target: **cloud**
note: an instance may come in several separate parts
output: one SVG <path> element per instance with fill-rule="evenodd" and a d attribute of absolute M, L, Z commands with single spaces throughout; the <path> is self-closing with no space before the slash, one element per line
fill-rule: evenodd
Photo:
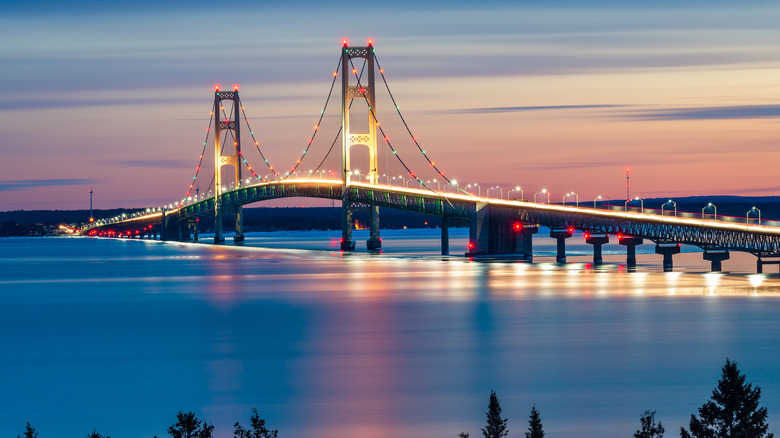
<path fill-rule="evenodd" d="M 475 108 L 456 110 L 454 112 L 462 114 L 481 114 L 500 113 L 517 112 L 536 111 L 559 110 L 597 109 L 622 107 L 625 105 L 553 105 L 549 106 L 529 106 L 507 107 L 495 107 Z"/>
<path fill-rule="evenodd" d="M 642 111 L 626 116 L 631 118 L 643 120 L 706 120 L 729 119 L 748 119 L 771 118 L 780 118 L 780 105 L 738 105 L 734 106 L 701 107 L 681 108 L 671 108 Z"/>
<path fill-rule="evenodd" d="M 168 159 L 150 159 L 146 160 L 130 160 L 106 162 L 106 164 L 118 165 L 135 167 L 154 168 L 174 168 L 189 167 L 192 163 L 186 160 Z"/>
<path fill-rule="evenodd" d="M 32 188 L 58 186 L 62 186 L 85 185 L 94 184 L 98 181 L 94 179 L 41 179 L 37 180 L 26 180 L 4 181 L 0 181 L 0 192 L 9 191 L 17 191 Z"/>
<path fill-rule="evenodd" d="M 51 109 L 74 108 L 110 106 L 147 105 L 154 105 L 174 103 L 190 104 L 203 101 L 193 98 L 170 98 L 163 96 L 157 98 L 142 99 L 140 98 L 90 99 L 60 99 L 16 100 L 0 100 L 0 111 L 36 110 Z"/>

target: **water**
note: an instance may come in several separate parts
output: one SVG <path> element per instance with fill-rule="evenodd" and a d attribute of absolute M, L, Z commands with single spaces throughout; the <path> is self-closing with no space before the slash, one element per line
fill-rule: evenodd
<path fill-rule="evenodd" d="M 698 252 L 675 255 L 676 273 L 661 273 L 660 256 L 648 254 L 653 245 L 640 246 L 638 272 L 627 272 L 621 246 L 605 246 L 606 265 L 594 269 L 581 238 L 570 238 L 571 264 L 555 265 L 553 240 L 535 237 L 536 263 L 470 262 L 460 256 L 440 257 L 437 230 L 383 231 L 384 253 L 337 253 L 338 232 L 253 233 L 244 247 L 79 238 L 0 239 L 0 436 L 17 436 L 28 420 L 46 437 L 84 436 L 94 428 L 115 438 L 164 436 L 179 410 L 192 410 L 215 424 L 217 437 L 230 437 L 235 420 L 247 423 L 252 406 L 284 437 L 453 437 L 463 430 L 479 437 L 490 389 L 496 389 L 513 436 L 522 436 L 532 403 L 540 410 L 549 437 L 631 437 L 644 410 L 654 409 L 671 437 L 709 397 L 726 356 L 738 361 L 749 380 L 762 388 L 762 405 L 769 409 L 770 431 L 780 415 L 777 314 L 780 309 L 780 279 L 775 275 L 754 275 L 755 258 L 735 253 L 723 266 L 731 274 L 712 274 Z M 466 247 L 466 232 L 453 229 L 452 250 Z M 359 249 L 367 236 L 356 233 Z"/>

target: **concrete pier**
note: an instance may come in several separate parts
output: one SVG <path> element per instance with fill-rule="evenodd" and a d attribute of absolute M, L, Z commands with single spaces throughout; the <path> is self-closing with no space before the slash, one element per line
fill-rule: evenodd
<path fill-rule="evenodd" d="M 636 257 L 636 246 L 643 244 L 643 239 L 638 237 L 634 237 L 619 235 L 618 238 L 618 243 L 621 245 L 626 246 L 627 254 L 627 260 L 626 264 L 631 267 L 636 266 L 637 262 Z"/>
<path fill-rule="evenodd" d="M 656 245 L 655 252 L 657 254 L 663 254 L 663 268 L 664 272 L 671 272 L 673 269 L 673 264 L 672 255 L 680 253 L 680 244 L 676 243 L 661 243 Z"/>
<path fill-rule="evenodd" d="M 466 254 L 467 257 L 496 257 L 523 258 L 518 241 L 521 235 L 516 228 L 520 223 L 517 218 L 517 213 L 502 206 L 495 206 L 484 202 L 480 202 L 475 205 L 475 210 L 470 213 L 469 224 L 469 250 Z"/>
<path fill-rule="evenodd" d="M 522 260 L 531 262 L 533 259 L 533 242 L 532 235 L 538 233 L 538 226 L 534 224 L 533 225 L 527 224 L 521 224 L 521 228 L 518 232 L 517 248 L 516 252 L 521 253 Z"/>
<path fill-rule="evenodd" d="M 603 264 L 602 251 L 602 245 L 609 243 L 609 236 L 606 234 L 586 234 L 585 239 L 587 243 L 593 245 L 593 264 Z"/>
<path fill-rule="evenodd" d="M 550 233 L 550 237 L 557 239 L 557 251 L 556 262 L 561 263 L 566 263 L 565 243 L 565 239 L 572 237 L 573 229 L 569 228 L 570 229 L 551 229 Z"/>
<path fill-rule="evenodd" d="M 367 249 L 370 250 L 377 250 L 381 249 L 381 244 L 379 218 L 379 206 L 369 206 L 369 213 L 370 217 L 369 222 L 370 238 L 366 241 Z"/>
<path fill-rule="evenodd" d="M 722 270 L 722 261 L 730 259 L 729 250 L 705 250 L 703 257 L 705 261 L 706 260 L 711 261 L 711 269 L 714 273 Z"/>

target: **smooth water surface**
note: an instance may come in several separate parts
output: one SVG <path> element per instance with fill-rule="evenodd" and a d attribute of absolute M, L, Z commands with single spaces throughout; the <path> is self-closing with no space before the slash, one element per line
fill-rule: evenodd
<path fill-rule="evenodd" d="M 94 428 L 115 438 L 164 436 L 179 410 L 192 410 L 215 424 L 216 437 L 230 437 L 235 420 L 247 423 L 252 406 L 284 437 L 455 437 L 461 430 L 479 437 L 490 390 L 496 389 L 513 436 L 522 436 L 532 404 L 537 404 L 548 437 L 631 437 L 644 410 L 654 409 L 672 437 L 710 395 L 726 357 L 736 360 L 750 381 L 762 388 L 762 404 L 769 409 L 770 431 L 780 419 L 779 346 L 780 280 L 777 275 L 754 275 L 755 258 L 737 254 L 723 264 L 730 274 L 709 274 L 699 252 L 675 255 L 676 273 L 663 273 L 650 245 L 641 246 L 638 271 L 628 272 L 620 246 L 605 247 L 605 266 L 595 268 L 588 263 L 589 247 L 572 238 L 570 264 L 553 264 L 554 246 L 543 238 L 535 239 L 536 263 L 471 262 L 455 254 L 465 247 L 465 232 L 453 230 L 452 257 L 439 256 L 437 230 L 383 231 L 385 249 L 380 255 L 365 252 L 363 235 L 356 233 L 359 252 L 338 253 L 338 232 L 254 233 L 243 247 L 84 238 L 0 239 L 0 436 L 17 436 L 28 420 L 46 437 L 84 436 Z"/>

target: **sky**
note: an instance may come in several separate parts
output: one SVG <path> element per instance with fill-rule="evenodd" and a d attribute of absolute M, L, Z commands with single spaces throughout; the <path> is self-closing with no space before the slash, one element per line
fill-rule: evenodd
<path fill-rule="evenodd" d="M 209 122 L 215 83 L 227 89 L 238 83 L 245 111 L 264 154 L 277 169 L 289 169 L 302 154 L 327 98 L 344 37 L 355 47 L 371 38 L 391 92 L 414 136 L 447 177 L 484 195 L 489 187 L 501 185 L 504 197 L 512 187 L 521 186 L 527 199 L 545 187 L 556 203 L 564 193 L 576 192 L 582 202 L 599 195 L 612 200 L 625 200 L 625 167 L 631 167 L 631 196 L 672 198 L 690 195 L 780 195 L 780 44 L 780 4 L 773 2 L 695 2 L 533 1 L 481 2 L 450 1 L 361 3 L 325 2 L 232 2 L 222 5 L 197 1 L 141 2 L 0 2 L 0 152 L 0 210 L 88 209 L 90 187 L 94 190 L 95 208 L 159 206 L 182 199 L 193 180 Z M 405 130 L 382 83 L 377 85 L 377 117 L 404 163 L 423 180 L 436 178 Z M 337 87 L 301 171 L 317 168 L 337 134 L 340 119 Z M 407 173 L 383 142 L 379 142 L 379 171 L 385 179 Z M 206 192 L 213 174 L 213 139 L 208 137 L 204 163 L 195 185 Z M 241 145 L 252 167 L 269 173 L 246 131 Z M 365 167 L 365 152 L 357 151 L 353 168 Z M 300 205 L 324 205 L 320 200 L 300 200 Z M 332 154 L 322 169 L 337 165 Z"/>

